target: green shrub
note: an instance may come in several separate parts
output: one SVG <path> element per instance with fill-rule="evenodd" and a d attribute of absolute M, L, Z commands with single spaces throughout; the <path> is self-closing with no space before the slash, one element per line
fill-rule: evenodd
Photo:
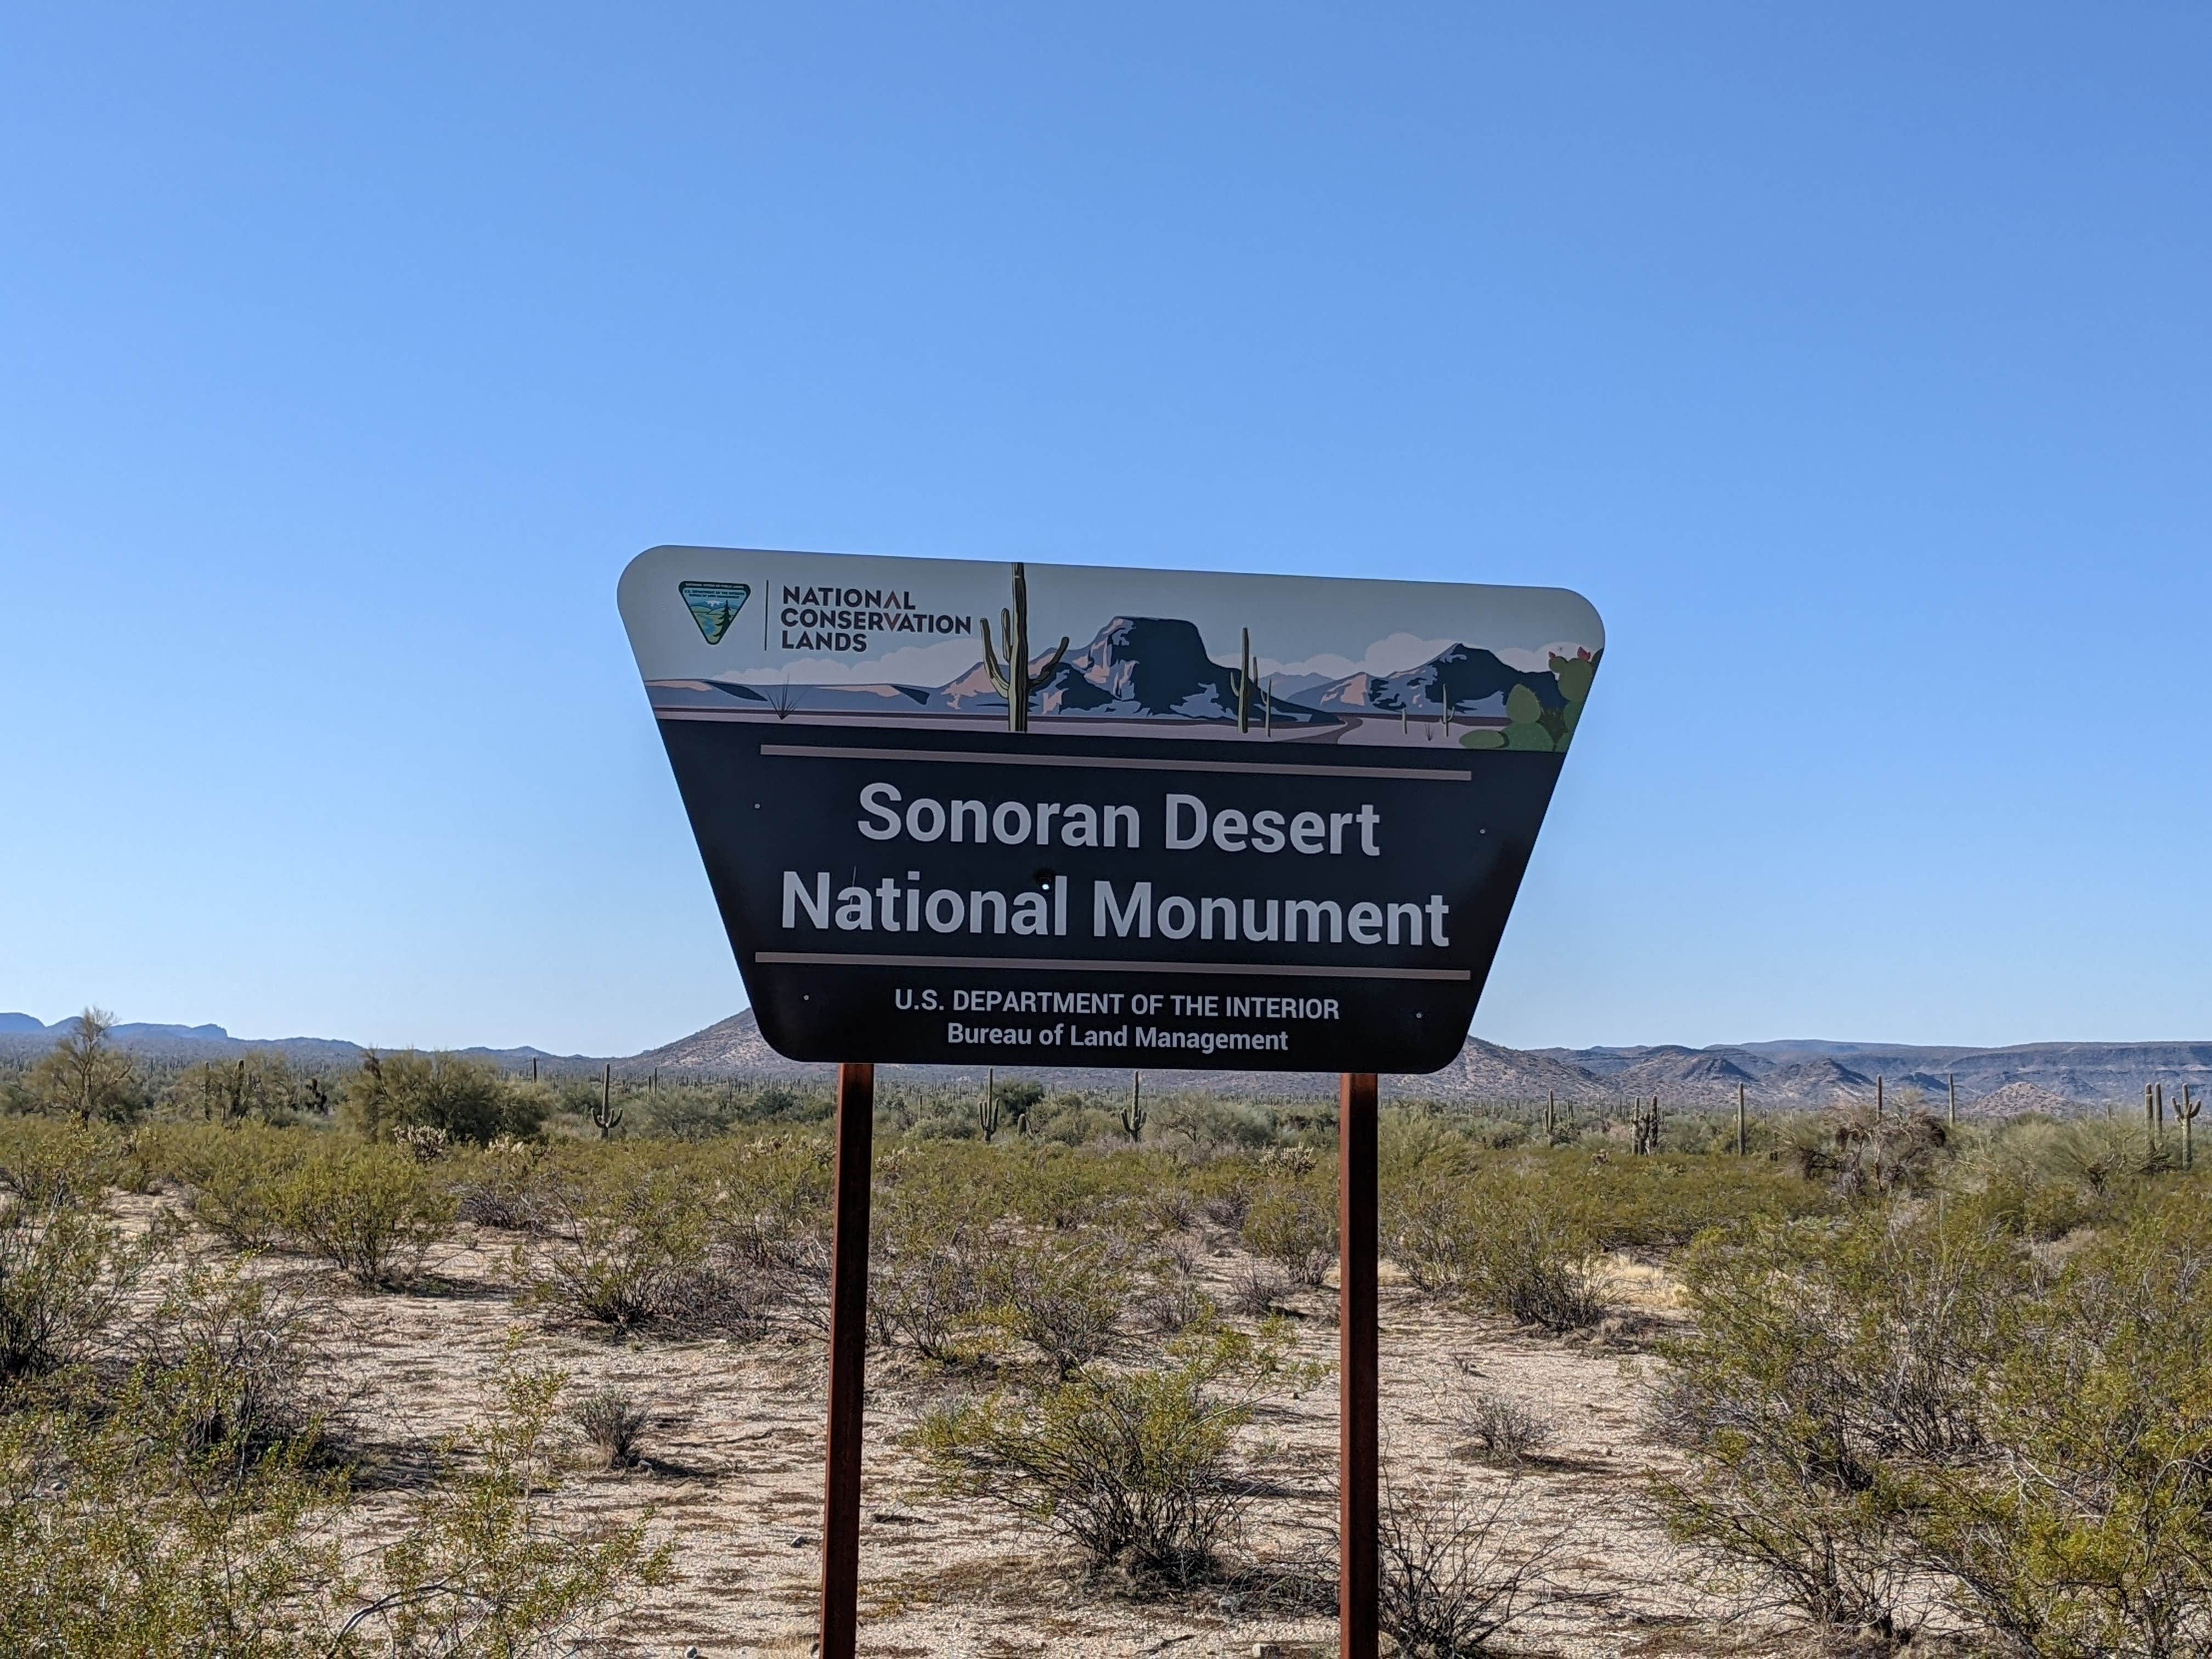
<path fill-rule="evenodd" d="M 1978 1409 L 1988 1365 L 1999 1348 L 2007 1304 L 2026 1290 L 2029 1263 L 2002 1234 L 1955 1219 L 1905 1227 L 1871 1212 L 1844 1223 L 1768 1223 L 1700 1243 L 1681 1266 L 1683 1283 L 1695 1316 L 1695 1333 L 1669 1342 L 1662 1419 L 1672 1436 L 1694 1454 L 1692 1471 L 1656 1482 L 1670 1528 L 1823 1625 L 1893 1626 L 1916 1562 L 1899 1544 L 1912 1470 L 1981 1456 L 1985 1436 Z"/>
<path fill-rule="evenodd" d="M 787 1133 L 732 1143 L 709 1167 L 708 1175 L 720 1194 L 714 1217 L 719 1242 L 738 1260 L 772 1272 L 790 1266 L 797 1241 L 827 1228 L 833 1178 L 833 1147 L 826 1138 L 812 1134 Z"/>
<path fill-rule="evenodd" d="M 608 1160 L 573 1181 L 556 1198 L 556 1243 L 544 1255 L 526 1286 L 530 1301 L 576 1318 L 627 1329 L 675 1322 L 684 1288 L 709 1269 L 714 1229 L 709 1193 L 690 1165 L 660 1164 L 630 1157 Z"/>
<path fill-rule="evenodd" d="M 160 1231 L 134 1243 L 65 1188 L 49 1185 L 28 1197 L 17 1191 L 0 1194 L 0 1391 L 87 1358 L 160 1242 Z"/>
<path fill-rule="evenodd" d="M 610 1385 L 592 1392 L 575 1406 L 572 1417 L 588 1443 L 599 1453 L 607 1469 L 621 1469 L 635 1467 L 642 1461 L 641 1445 L 652 1420 L 652 1413 L 626 1389 Z"/>
<path fill-rule="evenodd" d="M 515 1231 L 541 1231 L 551 1219 L 550 1176 L 544 1143 L 499 1136 L 481 1150 L 463 1151 L 448 1164 L 447 1177 L 454 1194 L 459 1218 L 473 1224 Z"/>
<path fill-rule="evenodd" d="M 966 1363 L 988 1348 L 994 1285 L 989 1274 L 991 1243 L 981 1223 L 969 1223 L 961 1212 L 900 1189 L 887 1196 L 871 1225 L 868 1316 L 873 1337 L 881 1346 L 906 1345 L 927 1358 L 944 1364 Z"/>
<path fill-rule="evenodd" d="M 140 1368 L 98 1405 L 46 1406 L 0 1419 L 0 1652 L 92 1659 L 143 1659 L 143 1655 L 290 1655 L 337 1650 L 341 1608 L 354 1584 L 337 1534 L 343 1484 L 306 1468 L 304 1448 L 257 1454 L 244 1432 L 210 1434 L 232 1389 L 216 1361 L 204 1355 L 179 1372 Z"/>
<path fill-rule="evenodd" d="M 2023 1275 L 2001 1325 L 2002 1351 L 1972 1379 L 1979 1429 L 1978 1456 L 1925 1462 L 1908 1470 L 1905 1528 L 1919 1558 L 1946 1577 L 1952 1606 L 2016 1651 L 2042 1656 L 2166 1655 L 2212 1651 L 2212 1229 L 2199 1188 L 2149 1200 L 2069 1257 L 2051 1281 Z"/>
<path fill-rule="evenodd" d="M 1467 1241 L 1470 1227 L 1467 1196 L 1469 1176 L 1462 1171 L 1431 1173 L 1418 1167 L 1409 1175 L 1402 1172 L 1384 1187 L 1381 1196 L 1381 1242 L 1382 1250 L 1419 1291 L 1440 1298 L 1454 1298 L 1466 1292 L 1469 1264 Z"/>
<path fill-rule="evenodd" d="M 252 1466 L 275 1452 L 317 1454 L 341 1401 L 333 1381 L 334 1369 L 313 1337 L 319 1307 L 292 1291 L 250 1276 L 240 1263 L 221 1267 L 188 1260 L 164 1286 L 161 1299 L 132 1333 L 145 1401 L 160 1406 L 163 1421 L 192 1455 L 229 1457 L 243 1480 Z"/>
<path fill-rule="evenodd" d="M 719 1180 L 717 1164 L 690 1152 L 595 1142 L 568 1146 L 545 1160 L 538 1175 L 537 1224 L 552 1241 L 534 1261 L 518 1249 L 526 1301 L 560 1316 L 640 1331 L 748 1338 L 759 1334 L 790 1287 L 776 1273 L 736 1245 L 731 1194 Z"/>
<path fill-rule="evenodd" d="M 1836 1213 L 1843 1201 L 1830 1186 L 1801 1179 L 1783 1164 L 1768 1159 L 1662 1153 L 1642 1158 L 1600 1156 L 1577 1148 L 1511 1160 L 1504 1166 L 1525 1174 L 1544 1191 L 1548 1205 L 1600 1250 L 1681 1248 L 1708 1230 L 1736 1228 L 1756 1221 Z"/>
<path fill-rule="evenodd" d="M 476 1459 L 463 1467 L 452 1443 L 441 1480 L 414 1500 L 398 1537 L 375 1540 L 349 1527 L 343 1479 L 308 1467 L 303 1442 L 260 1446 L 243 1424 L 219 1429 L 235 1385 L 213 1352 L 203 1349 L 174 1366 L 143 1362 L 94 1407 L 44 1401 L 0 1419 L 0 1653 L 139 1659 L 153 1655 L 297 1656 L 454 1655 L 521 1656 L 572 1651 L 670 1575 L 670 1547 L 648 1544 L 646 1522 L 620 1526 L 569 1517 L 562 1510 L 552 1419 L 565 1376 L 520 1366 L 510 1348 L 485 1408 L 464 1437 Z"/>
<path fill-rule="evenodd" d="M 485 1145 L 499 1136 L 528 1138 L 540 1132 L 547 1106 L 540 1091 L 513 1084 L 486 1062 L 445 1054 L 426 1054 L 410 1051 L 385 1055 L 371 1051 L 345 1086 L 340 1116 L 344 1125 L 371 1141 L 388 1140 L 396 1131 L 416 1127 L 438 1129 L 451 1141 Z"/>
<path fill-rule="evenodd" d="M 88 1007 L 23 1079 L 26 1096 L 34 1109 L 73 1117 L 81 1124 L 127 1121 L 143 1110 L 147 1103 L 144 1085 L 131 1059 L 115 1048 L 110 1037 L 114 1018 L 103 1011 Z"/>
<path fill-rule="evenodd" d="M 1257 1338 L 1209 1324 L 1193 1328 L 1170 1346 L 1164 1366 L 1121 1372 L 1087 1367 L 1032 1395 L 1005 1392 L 929 1413 L 915 1433 L 915 1443 L 954 1490 L 994 1501 L 1071 1540 L 1094 1571 L 1114 1571 L 1140 1588 L 1184 1586 L 1213 1576 L 1249 1500 L 1249 1486 L 1236 1476 L 1234 1454 L 1238 1434 L 1252 1419 L 1259 1397 L 1282 1377 L 1285 1337 L 1272 1327 Z"/>
<path fill-rule="evenodd" d="M 1382 1218 L 1384 1247 L 1416 1287 L 1433 1296 L 1462 1300 L 1519 1322 L 1563 1332 L 1591 1324 L 1604 1315 L 1604 1279 L 1588 1234 L 1564 1213 L 1549 1183 L 1510 1174 L 1487 1173 L 1472 1179 L 1424 1178 L 1395 1189 Z"/>
<path fill-rule="evenodd" d="M 1333 1188 L 1313 1180 L 1270 1182 L 1253 1195 L 1240 1227 L 1244 1244 L 1255 1254 L 1283 1267 L 1296 1281 L 1313 1288 L 1324 1284 L 1339 1255 L 1337 1219 Z"/>
<path fill-rule="evenodd" d="M 289 1242 L 288 1185 L 301 1166 L 324 1148 L 315 1138 L 303 1132 L 242 1123 L 225 1127 L 175 1128 L 165 1132 L 155 1143 L 142 1134 L 150 1156 L 189 1188 L 189 1209 L 196 1220 L 240 1249 L 256 1251 L 278 1247 Z"/>
<path fill-rule="evenodd" d="M 1833 1109 L 1816 1117 L 1793 1121 L 1781 1147 L 1784 1158 L 1802 1177 L 1825 1180 L 1846 1198 L 1858 1199 L 1926 1190 L 1940 1170 L 1951 1132 L 1947 1123 L 1925 1112 L 1901 1110 L 1878 1116 L 1871 1105 L 1853 1104 Z"/>
<path fill-rule="evenodd" d="M 1478 1499 L 1462 1492 L 1426 1498 L 1409 1492 L 1385 1471 L 1378 1515 L 1377 1619 L 1402 1659 L 1470 1659 L 1495 1651 L 1492 1642 L 1547 1596 L 1551 1586 L 1541 1563 L 1557 1538 L 1531 1540 L 1524 1519 L 1508 1515 L 1506 1498 Z"/>
<path fill-rule="evenodd" d="M 1036 1348 L 1063 1377 L 1106 1354 L 1114 1345 L 1117 1327 L 1136 1290 L 1130 1249 L 1113 1234 L 1072 1237 L 1046 1234 L 1006 1245 L 997 1251 L 988 1276 L 992 1297 L 1004 1310 L 1012 1333 Z"/>
<path fill-rule="evenodd" d="M 441 1178 L 404 1152 L 386 1146 L 322 1146 L 278 1182 L 276 1197 L 283 1236 L 295 1247 L 322 1259 L 366 1288 L 386 1288 L 408 1282 L 418 1275 L 428 1249 L 449 1231 L 457 1213 L 454 1198 Z"/>
<path fill-rule="evenodd" d="M 1605 1314 L 1603 1272 L 1593 1264 L 1589 1237 L 1522 1182 L 1493 1182 L 1470 1193 L 1463 1249 L 1465 1294 L 1478 1305 L 1515 1320 L 1556 1331 L 1572 1330 L 1595 1322 Z"/>
<path fill-rule="evenodd" d="M 46 1118 L 21 1116 L 0 1120 L 0 1193 L 9 1194 L 37 1210 L 57 1206 L 97 1205 L 106 1189 L 119 1180 L 125 1156 L 125 1144 L 114 1131 L 99 1123 L 86 1125 Z"/>
<path fill-rule="evenodd" d="M 626 1609 L 639 1590 L 665 1584 L 672 1577 L 673 1546 L 647 1543 L 650 1517 L 627 1525 L 564 1516 L 559 1504 L 562 1447 L 553 1431 L 568 1376 L 557 1369 L 522 1364 L 518 1341 L 512 1340 L 490 1385 L 484 1411 L 448 1451 L 448 1480 L 414 1504 L 406 1534 L 380 1554 L 380 1597 L 370 1605 L 385 1635 L 377 1650 L 396 1653 L 515 1655 L 576 1651 L 581 1639 Z M 476 1455 L 465 1468 L 453 1455 L 465 1446 Z"/>

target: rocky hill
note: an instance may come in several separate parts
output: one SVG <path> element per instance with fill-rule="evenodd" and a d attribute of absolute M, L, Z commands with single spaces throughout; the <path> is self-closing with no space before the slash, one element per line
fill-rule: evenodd
<path fill-rule="evenodd" d="M 2163 1082 L 2171 1093 L 2185 1082 L 2212 1093 L 2212 1042 L 2045 1043 L 1993 1049 L 1802 1042 L 1689 1048 L 1674 1046 L 1518 1051 L 1471 1038 L 1455 1063 L 1433 1074 L 1384 1079 L 1386 1095 L 1464 1103 L 1544 1100 L 1595 1106 L 1656 1094 L 1666 1105 L 1732 1106 L 1741 1086 L 1749 1105 L 1760 1109 L 1798 1109 L 1875 1098 L 1878 1082 L 1891 1099 L 1943 1103 L 1954 1076 L 1962 1112 L 2048 1109 L 2104 1102 L 2138 1103 L 2146 1082 Z M 827 1083 L 834 1068 L 787 1061 L 767 1048 L 749 1011 L 627 1062 L 668 1070 Z M 1159 1090 L 1208 1089 L 1236 1097 L 1259 1100 L 1325 1098 L 1335 1090 L 1333 1074 L 1161 1072 L 1146 1073 Z M 981 1082 L 981 1067 L 885 1067 L 885 1077 L 951 1085 Z M 1073 1069 L 1037 1074 L 1055 1087 L 1098 1087 L 1101 1073 Z"/>

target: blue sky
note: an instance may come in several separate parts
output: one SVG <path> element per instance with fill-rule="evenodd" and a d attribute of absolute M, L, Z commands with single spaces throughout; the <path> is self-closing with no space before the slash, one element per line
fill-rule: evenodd
<path fill-rule="evenodd" d="M 1604 612 L 1610 652 L 1474 1030 L 1515 1044 L 1838 1037 L 1973 1042 L 2212 1035 L 2205 625 L 2212 590 L 2212 105 L 2203 94 L 2212 15 L 2199 5 L 1498 7 L 123 8 L 16 8 L 0 49 L 0 1009 L 224 1023 L 239 1033 L 625 1052 L 710 1022 L 743 999 L 614 611 L 615 577 L 638 549 L 665 541 L 1573 586 Z"/>

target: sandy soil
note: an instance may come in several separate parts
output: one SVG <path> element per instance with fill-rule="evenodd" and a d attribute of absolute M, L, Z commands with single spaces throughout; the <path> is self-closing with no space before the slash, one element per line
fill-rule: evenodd
<path fill-rule="evenodd" d="M 622 1620 L 609 1651 L 678 1656 L 805 1656 L 811 1646 L 819 1547 L 824 1374 L 820 1337 L 793 1329 L 751 1343 L 610 1339 L 548 1326 L 514 1302 L 516 1235 L 482 1228 L 434 1251 L 423 1284 L 410 1293 L 364 1293 L 312 1265 L 277 1257 L 262 1267 L 330 1298 L 322 1334 L 354 1398 L 347 1437 L 363 1457 L 362 1520 L 397 1516 L 443 1439 L 468 1420 L 510 1330 L 527 1331 L 531 1357 L 567 1368 L 578 1391 L 618 1383 L 643 1395 L 657 1413 L 642 1469 L 575 1474 L 557 1500 L 574 1511 L 633 1518 L 644 1510 L 677 1546 L 679 1578 Z M 1644 1432 L 1655 1362 L 1632 1341 L 1558 1340 L 1440 1311 L 1394 1283 L 1386 1267 L 1382 1307 L 1383 1443 L 1396 1485 L 1499 1505 L 1498 1534 L 1510 1551 L 1540 1553 L 1558 1591 L 1517 1627 L 1514 1650 L 1564 1656 L 1783 1653 L 1787 1637 L 1694 1587 L 1694 1565 L 1671 1545 L 1640 1500 L 1641 1478 L 1669 1455 Z M 1087 1586 L 1062 1544 L 986 1504 L 940 1493 L 902 1439 L 922 1411 L 956 1385 L 903 1353 L 872 1352 L 862 1534 L 861 1653 L 870 1656 L 1301 1656 L 1334 1653 L 1332 1616 L 1296 1611 L 1254 1585 L 1141 1604 Z M 1332 1575 L 1338 1397 L 1333 1378 L 1272 1401 L 1249 1436 L 1257 1485 L 1243 1557 Z M 1442 1401 L 1470 1386 L 1512 1395 L 1553 1423 L 1558 1437 L 1542 1455 L 1503 1468 L 1477 1461 L 1443 1422 Z M 1614 1299 L 1662 1328 L 1674 1304 L 1662 1270 L 1620 1261 Z M 1334 1367 L 1334 1294 L 1321 1291 L 1295 1299 L 1299 1356 Z M 1219 1289 L 1243 1259 L 1217 1239 L 1207 1243 L 1199 1271 Z"/>

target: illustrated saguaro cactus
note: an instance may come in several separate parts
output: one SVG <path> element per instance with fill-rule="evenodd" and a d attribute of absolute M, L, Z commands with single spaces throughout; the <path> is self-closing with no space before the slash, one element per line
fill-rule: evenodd
<path fill-rule="evenodd" d="M 1249 629 L 1246 628 L 1241 630 L 1242 637 L 1239 672 L 1237 684 L 1237 726 L 1240 735 L 1249 733 L 1249 695 L 1252 669 Z"/>
<path fill-rule="evenodd" d="M 1128 1104 L 1122 1109 L 1121 1115 L 1123 1127 L 1133 1143 L 1139 1143 L 1148 1115 L 1141 1098 L 1141 1073 L 1133 1071 L 1131 1092 Z"/>
<path fill-rule="evenodd" d="M 613 1106 L 611 1099 L 611 1067 L 610 1064 L 603 1069 L 603 1090 L 602 1101 L 590 1109 L 590 1121 L 599 1128 L 600 1138 L 604 1140 L 610 1139 L 614 1129 L 621 1125 L 624 1114 L 623 1110 Z"/>
<path fill-rule="evenodd" d="M 1002 608 L 1000 622 L 1001 650 L 994 653 L 990 623 L 987 617 L 982 626 L 982 646 L 985 665 L 991 683 L 1007 701 L 1009 732 L 1027 732 L 1029 700 L 1037 683 L 1049 678 L 1062 659 L 1070 641 L 1066 635 L 1033 676 L 1030 664 L 1028 603 L 1025 566 L 1018 562 L 1012 565 L 1012 607 Z"/>

